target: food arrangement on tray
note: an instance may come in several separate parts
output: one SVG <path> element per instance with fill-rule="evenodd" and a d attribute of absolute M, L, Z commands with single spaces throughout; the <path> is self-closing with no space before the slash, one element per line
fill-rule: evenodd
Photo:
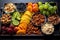
<path fill-rule="evenodd" d="M 1 19 L 0 17 L 1 27 L 1 34 L 5 35 L 6 34 L 12 35 L 10 34 L 15 35 L 27 35 L 25 34 L 32 35 L 30 34 L 40 35 L 45 34 L 46 35 L 50 35 L 54 33 L 54 26 L 59 24 L 60 22 L 60 17 L 57 13 L 56 10 L 57 12 L 57 5 L 55 4 L 56 5 L 52 5 L 53 3 L 52 4 L 48 2 L 42 3 L 43 2 L 34 3 L 31 2 L 27 3 L 18 3 L 20 4 L 16 3 L 15 4 L 13 3 L 7 3 L 5 4 L 3 9 Z"/>

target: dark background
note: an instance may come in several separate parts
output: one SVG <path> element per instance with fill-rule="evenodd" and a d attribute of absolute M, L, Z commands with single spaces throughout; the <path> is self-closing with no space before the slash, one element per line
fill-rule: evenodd
<path fill-rule="evenodd" d="M 24 2 L 22 3 L 34 2 L 40 2 L 38 1 L 45 2 L 56 2 L 58 6 L 58 12 L 60 16 L 60 11 L 59 13 L 60 7 L 60 0 L 0 0 L 0 9 L 3 7 L 4 3 L 12 2 L 15 3 L 19 3 Z"/>
<path fill-rule="evenodd" d="M 34 2 L 40 2 L 38 1 L 45 2 L 57 2 L 59 6 L 60 2 L 59 4 L 60 0 L 0 0 L 0 9 L 3 5 L 3 4 L 8 2 L 19 3 L 24 2 L 22 3 Z"/>
<path fill-rule="evenodd" d="M 22 3 L 34 2 L 39 2 L 40 1 L 44 3 L 45 2 L 56 2 L 58 7 L 58 15 L 60 15 L 60 11 L 59 13 L 60 9 L 60 0 L 0 0 L 0 9 L 3 7 L 4 3 L 12 2 L 15 3 L 19 3 L 24 2 Z M 60 34 L 60 26 L 58 27 L 57 25 L 56 29 L 57 29 L 54 34 L 54 36 L 59 36 Z M 1 11 L 0 14 L 1 16 Z"/>

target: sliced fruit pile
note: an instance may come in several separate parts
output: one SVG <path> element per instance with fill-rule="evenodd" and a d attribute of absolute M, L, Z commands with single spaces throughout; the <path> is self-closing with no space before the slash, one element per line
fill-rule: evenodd
<path fill-rule="evenodd" d="M 60 23 L 60 17 L 56 14 L 57 6 L 56 5 L 52 5 L 48 2 L 43 3 L 41 2 L 36 3 L 28 2 L 30 3 L 25 4 L 27 3 L 18 3 L 16 4 L 12 3 L 8 3 L 4 5 L 4 8 L 2 16 L 0 19 L 1 23 L 1 31 L 2 29 L 1 33 L 4 34 L 14 34 L 18 35 L 25 34 L 39 34 L 39 35 L 43 33 L 47 35 L 49 34 L 49 35 L 53 33 L 54 31 L 54 25 L 56 25 Z M 47 23 L 47 24 L 46 25 L 46 23 Z M 50 24 L 49 25 L 49 23 L 50 23 Z M 53 26 L 53 27 L 52 28 L 52 26 Z"/>
<path fill-rule="evenodd" d="M 33 13 L 32 13 L 28 11 L 26 11 L 21 18 L 20 24 L 17 26 L 20 28 L 17 32 L 17 34 L 22 34 L 20 33 L 25 34 L 27 29 L 27 25 L 29 24 Z"/>
<path fill-rule="evenodd" d="M 14 25 L 18 25 L 20 20 L 21 16 L 19 12 L 14 12 L 12 16 L 12 24 Z"/>

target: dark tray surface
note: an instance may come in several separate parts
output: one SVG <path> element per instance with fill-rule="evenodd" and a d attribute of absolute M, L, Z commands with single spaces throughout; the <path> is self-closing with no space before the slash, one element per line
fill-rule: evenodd
<path fill-rule="evenodd" d="M 0 9 L 1 9 L 1 7 L 3 7 L 4 3 L 13 2 L 13 3 L 21 3 L 22 1 L 23 3 L 27 3 L 27 2 L 38 2 L 39 1 L 45 2 L 48 1 L 48 2 L 51 1 L 51 0 L 24 0 L 24 1 L 23 0 L 2 0 L 0 1 Z M 56 29 L 55 31 L 54 34 L 53 34 L 54 36 L 59 36 L 60 34 L 59 33 L 60 33 L 60 25 L 56 26 Z M 55 2 L 57 2 L 58 3 L 58 0 L 57 1 L 55 0 Z M 1 12 L 0 12 L 0 16 L 1 16 Z M 52 0 L 53 2 L 54 0 Z M 35 36 L 34 34 L 33 36 Z M 5 36 L 3 35 L 3 36 Z M 2 5 L 1 5 L 2 4 Z M 59 4 L 58 4 L 59 5 Z M 58 7 L 59 7 L 59 6 Z M 2 36 L 2 35 L 1 35 Z M 32 35 L 31 35 L 32 36 Z"/>

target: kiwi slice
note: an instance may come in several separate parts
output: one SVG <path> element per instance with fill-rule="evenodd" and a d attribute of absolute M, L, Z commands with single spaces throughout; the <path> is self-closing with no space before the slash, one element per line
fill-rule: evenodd
<path fill-rule="evenodd" d="M 13 25 L 18 25 L 19 23 L 19 21 L 18 20 L 14 20 L 12 21 Z"/>

